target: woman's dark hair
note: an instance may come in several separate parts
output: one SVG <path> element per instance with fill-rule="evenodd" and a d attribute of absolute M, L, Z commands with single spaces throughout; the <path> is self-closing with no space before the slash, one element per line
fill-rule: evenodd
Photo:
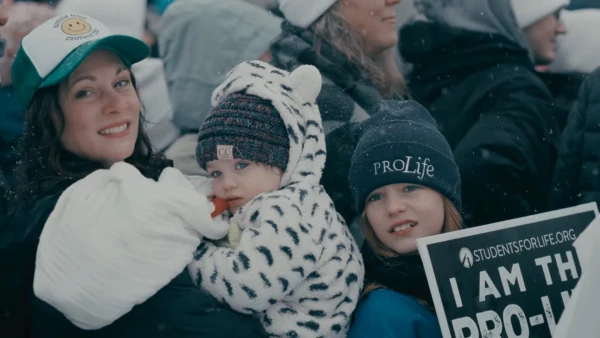
<path fill-rule="evenodd" d="M 17 184 L 16 191 L 18 200 L 23 202 L 50 189 L 56 184 L 67 180 L 73 182 L 79 180 L 97 169 L 103 168 L 102 164 L 81 159 L 64 149 L 61 144 L 60 139 L 64 126 L 64 116 L 59 103 L 59 84 L 51 87 L 41 89 L 36 92 L 26 112 L 24 131 L 19 143 L 21 161 L 17 168 Z M 125 162 L 132 164 L 146 177 L 157 179 L 164 168 L 171 164 L 162 154 L 157 154 L 152 147 L 144 128 L 145 118 L 143 112 L 140 112 L 139 123 L 139 129 L 133 153 Z M 60 130 L 54 125 L 52 115 L 59 119 Z M 134 89 L 138 92 L 135 78 L 131 73 L 131 78 Z"/>

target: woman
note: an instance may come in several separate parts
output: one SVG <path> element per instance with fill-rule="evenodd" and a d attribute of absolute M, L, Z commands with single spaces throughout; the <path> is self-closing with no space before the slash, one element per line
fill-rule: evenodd
<path fill-rule="evenodd" d="M 18 183 L 19 207 L 0 231 L 0 283 L 2 312 L 7 314 L 0 323 L 1 336 L 16 337 L 32 336 L 37 337 L 104 337 L 127 336 L 161 337 L 236 336 L 263 336 L 261 325 L 249 317 L 238 315 L 194 287 L 186 270 L 154 295 L 111 324 L 95 331 L 85 331 L 74 325 L 55 309 L 41 300 L 31 296 L 34 266 L 40 235 L 59 198 L 67 188 L 98 169 L 105 169 L 118 162 L 127 162 L 149 179 L 156 180 L 171 162 L 153 152 L 143 126 L 144 118 L 131 66 L 147 57 L 150 49 L 141 41 L 131 37 L 112 35 L 104 25 L 93 18 L 75 14 L 67 14 L 47 21 L 24 38 L 13 66 L 13 83 L 22 107 L 27 107 L 25 129 L 22 144 Z M 233 321 L 239 325 L 233 328 Z"/>
<path fill-rule="evenodd" d="M 437 129 L 437 125 L 427 110 L 413 101 L 381 102 L 374 116 L 359 125 L 357 132 L 360 138 L 352 160 L 349 179 L 351 188 L 357 207 L 361 214 L 361 226 L 367 240 L 362 251 L 364 259 L 366 284 L 361 301 L 356 309 L 349 337 L 386 337 L 427 338 L 442 337 L 440 327 L 434 313 L 432 298 L 416 243 L 416 239 L 462 229 L 460 182 L 459 170 L 447 141 Z"/>
<path fill-rule="evenodd" d="M 272 45 L 271 50 L 274 65 L 285 70 L 292 71 L 301 65 L 308 64 L 316 66 L 324 77 L 323 88 L 317 100 L 323 120 L 326 136 L 328 154 L 323 176 L 322 183 L 334 201 L 336 209 L 349 224 L 354 220 L 357 214 L 353 207 L 346 178 L 355 144 L 350 132 L 351 124 L 368 118 L 377 103 L 383 99 L 400 98 L 405 92 L 404 81 L 396 65 L 393 49 L 398 41 L 396 27 L 394 7 L 401 0 L 354 0 L 350 1 L 322 0 L 279 0 L 280 8 L 286 19 L 282 26 L 282 33 Z"/>
<path fill-rule="evenodd" d="M 173 141 L 179 137 L 179 129 L 171 122 L 173 115 L 173 109 L 169 98 L 162 60 L 154 57 L 149 57 L 136 64 L 132 69 L 141 95 L 141 99 L 144 103 L 146 122 L 144 127 L 153 147 L 163 152 Z M 113 33 L 127 35 L 144 40 L 146 15 L 148 5 L 146 0 L 132 0 L 125 3 L 118 0 L 61 0 L 56 9 L 56 15 L 73 12 L 92 16 L 105 23 Z M 119 7 L 119 12 L 113 11 L 114 7 Z"/>

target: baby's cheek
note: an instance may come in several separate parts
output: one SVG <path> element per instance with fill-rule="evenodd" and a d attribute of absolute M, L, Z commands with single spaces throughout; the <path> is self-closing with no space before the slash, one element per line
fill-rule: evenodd
<path fill-rule="evenodd" d="M 219 182 L 215 180 L 213 187 L 214 192 L 214 196 L 213 197 L 224 199 L 227 197 L 224 190 Z"/>

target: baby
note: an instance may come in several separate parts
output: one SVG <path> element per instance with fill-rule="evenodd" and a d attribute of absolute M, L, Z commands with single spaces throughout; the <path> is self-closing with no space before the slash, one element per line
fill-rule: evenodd
<path fill-rule="evenodd" d="M 242 63 L 229 73 L 225 81 L 213 94 L 213 109 L 200 129 L 197 148 L 197 161 L 214 179 L 215 196 L 226 200 L 233 215 L 230 221 L 241 228 L 240 244 L 235 248 L 218 247 L 207 240 L 201 244 L 189 269 L 194 281 L 213 296 L 239 312 L 258 315 L 265 329 L 272 335 L 295 337 L 345 337 L 363 282 L 363 263 L 357 246 L 341 217 L 336 213 L 331 199 L 319 183 L 326 158 L 325 141 L 320 114 L 315 102 L 321 86 L 321 76 L 314 66 L 303 66 L 290 74 L 259 61 Z"/>

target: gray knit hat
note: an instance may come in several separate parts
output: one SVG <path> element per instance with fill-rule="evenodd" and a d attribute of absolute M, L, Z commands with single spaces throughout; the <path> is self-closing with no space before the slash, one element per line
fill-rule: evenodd
<path fill-rule="evenodd" d="M 228 96 L 214 107 L 200 129 L 196 151 L 197 161 L 201 168 L 205 169 L 208 162 L 219 159 L 244 159 L 272 166 L 285 171 L 288 163 L 290 146 L 288 133 L 284 123 L 279 113 L 270 102 L 259 97 L 240 93 L 236 93 Z"/>

